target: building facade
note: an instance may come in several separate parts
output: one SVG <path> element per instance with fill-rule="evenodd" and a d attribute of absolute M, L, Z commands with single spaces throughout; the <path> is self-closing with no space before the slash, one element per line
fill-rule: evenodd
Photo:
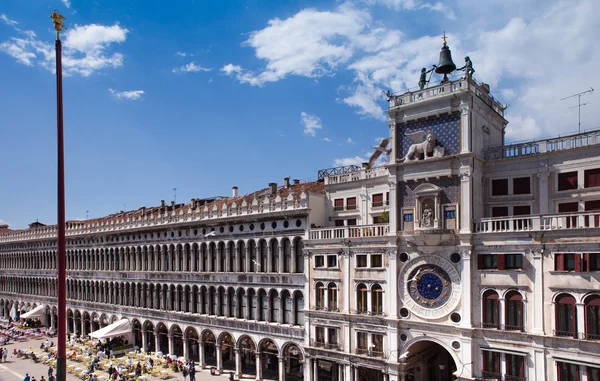
<path fill-rule="evenodd" d="M 388 130 L 391 144 L 388 164 L 374 168 L 352 166 L 320 171 L 318 182 L 271 184 L 265 189 L 242 197 L 234 190 L 231 197 L 146 208 L 93 220 L 68 222 L 68 331 L 86 334 L 122 317 L 130 319 L 136 346 L 176 354 L 243 376 L 261 379 L 321 381 L 536 380 L 600 381 L 600 131 L 513 145 L 504 145 L 504 107 L 490 95 L 489 86 L 464 77 L 421 90 L 390 97 Z M 46 324 L 56 323 L 56 227 L 34 225 L 29 230 L 0 232 L 0 304 L 2 316 L 17 315 L 37 305 L 46 305 Z"/>

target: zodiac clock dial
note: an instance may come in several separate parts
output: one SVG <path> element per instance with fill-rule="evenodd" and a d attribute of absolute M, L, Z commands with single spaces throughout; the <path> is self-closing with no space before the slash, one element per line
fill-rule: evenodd
<path fill-rule="evenodd" d="M 423 307 L 428 308 L 435 308 L 443 305 L 448 300 L 452 290 L 452 283 L 448 274 L 441 268 L 435 265 L 423 265 L 416 268 L 410 273 L 407 285 L 411 298 L 417 303 Z"/>
<path fill-rule="evenodd" d="M 449 314 L 457 307 L 461 297 L 460 275 L 451 263 L 435 255 L 429 256 L 420 256 L 407 262 L 399 275 L 399 285 L 398 290 L 402 306 L 407 308 L 416 315 L 426 319 L 439 319 Z"/>

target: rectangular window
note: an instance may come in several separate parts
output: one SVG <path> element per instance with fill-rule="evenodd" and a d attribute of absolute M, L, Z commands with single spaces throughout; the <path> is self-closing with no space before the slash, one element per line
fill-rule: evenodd
<path fill-rule="evenodd" d="M 524 177 L 520 178 L 514 178 L 513 181 L 513 194 L 517 195 L 520 194 L 529 194 L 531 193 L 530 184 L 530 177 Z"/>
<path fill-rule="evenodd" d="M 325 328 L 323 327 L 316 327 L 315 330 L 315 339 L 316 343 L 323 344 L 325 341 Z"/>
<path fill-rule="evenodd" d="M 558 373 L 558 377 L 557 381 L 571 381 L 580 379 L 579 374 L 579 365 L 556 361 Z"/>
<path fill-rule="evenodd" d="M 336 268 L 337 266 L 337 255 L 328 255 L 327 258 L 327 267 L 330 268 Z"/>
<path fill-rule="evenodd" d="M 371 267 L 375 268 L 379 268 L 383 267 L 383 263 L 382 256 L 381 254 L 372 254 L 371 257 Z"/>
<path fill-rule="evenodd" d="M 525 356 L 514 355 L 510 354 L 506 354 L 506 371 L 507 371 L 506 375 L 509 376 L 516 377 L 525 378 Z"/>
<path fill-rule="evenodd" d="M 356 209 L 356 197 L 352 197 L 346 199 L 347 210 L 352 210 Z"/>
<path fill-rule="evenodd" d="M 325 266 L 324 257 L 323 255 L 317 255 L 314 257 L 315 261 L 315 267 L 317 268 L 321 268 Z"/>
<path fill-rule="evenodd" d="M 498 269 L 498 255 L 494 254 L 480 254 L 478 257 L 478 268 L 482 270 L 494 270 Z"/>
<path fill-rule="evenodd" d="M 367 352 L 368 340 L 368 333 L 366 332 L 357 332 L 357 339 L 356 346 L 357 354 L 364 354 Z"/>
<path fill-rule="evenodd" d="M 507 254 L 505 255 L 504 256 L 504 261 L 505 269 L 512 269 L 510 270 L 518 269 L 522 269 L 522 258 L 523 258 L 522 254 Z"/>
<path fill-rule="evenodd" d="M 504 217 L 508 216 L 508 207 L 492 207 L 492 217 Z"/>
<path fill-rule="evenodd" d="M 337 331 L 339 331 L 335 328 L 328 328 L 328 343 L 337 345 L 338 343 L 338 335 Z"/>
<path fill-rule="evenodd" d="M 335 211 L 339 211 L 344 209 L 344 200 L 342 199 L 335 199 L 334 202 L 334 209 Z"/>
<path fill-rule="evenodd" d="M 374 194 L 372 197 L 372 207 L 379 207 L 384 205 L 383 202 L 383 193 L 378 193 L 380 194 Z"/>
<path fill-rule="evenodd" d="M 357 224 L 357 219 L 348 219 L 347 222 L 347 226 L 356 226 Z"/>
<path fill-rule="evenodd" d="M 381 223 L 379 221 L 379 217 L 377 216 L 375 217 L 373 217 L 373 224 L 377 224 Z"/>
<path fill-rule="evenodd" d="M 344 220 L 335 220 L 335 226 L 338 227 L 343 227 L 344 225 Z"/>
<path fill-rule="evenodd" d="M 596 169 L 585 170 L 584 173 L 584 187 L 586 188 L 595 187 L 599 187 L 600 185 L 600 168 Z"/>
<path fill-rule="evenodd" d="M 492 196 L 508 195 L 508 179 L 495 179 L 497 180 L 492 180 Z"/>
<path fill-rule="evenodd" d="M 572 202 L 570 203 L 562 203 L 558 205 L 558 212 L 561 213 L 567 213 L 578 212 L 579 205 L 578 202 Z"/>
<path fill-rule="evenodd" d="M 367 255 L 356 255 L 356 267 L 360 268 L 364 268 L 367 267 Z"/>
<path fill-rule="evenodd" d="M 570 271 L 581 272 L 581 254 L 565 253 L 561 253 L 559 254 L 555 254 L 555 271 Z"/>
<path fill-rule="evenodd" d="M 585 266 L 582 266 L 589 271 L 600 271 L 600 253 L 590 253 L 588 254 L 584 254 Z"/>
<path fill-rule="evenodd" d="M 513 209 L 513 215 L 516 216 L 529 215 L 531 214 L 529 205 L 526 205 L 522 206 L 514 206 Z"/>
<path fill-rule="evenodd" d="M 406 222 L 412 222 L 413 220 L 413 214 L 411 213 L 404 213 L 403 217 L 403 221 Z"/>
<path fill-rule="evenodd" d="M 372 334 L 372 340 L 371 355 L 376 356 L 381 356 L 383 353 L 383 335 L 379 334 Z"/>
<path fill-rule="evenodd" d="M 576 170 L 572 172 L 560 173 L 558 175 L 558 190 L 560 191 L 577 189 L 578 185 L 578 175 Z"/>
<path fill-rule="evenodd" d="M 488 351 L 484 350 L 482 351 L 483 363 L 483 378 L 495 378 L 500 375 L 500 354 L 496 352 Z"/>

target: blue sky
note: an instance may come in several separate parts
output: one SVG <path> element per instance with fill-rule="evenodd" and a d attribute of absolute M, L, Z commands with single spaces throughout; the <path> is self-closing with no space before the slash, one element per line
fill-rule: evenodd
<path fill-rule="evenodd" d="M 229 195 L 236 184 L 243 195 L 289 176 L 301 179 L 315 178 L 319 169 L 366 160 L 377 139 L 388 135 L 381 90 L 402 92 L 417 85 L 419 68 L 437 63 L 443 30 L 447 32 L 455 63 L 460 64 L 466 53 L 473 59 L 477 79 L 490 84 L 494 95 L 510 105 L 508 139 L 521 140 L 576 131 L 577 114 L 570 103 L 559 98 L 597 86 L 597 66 L 600 50 L 594 42 L 600 31 L 595 18 L 600 10 L 600 3 L 593 0 L 553 1 L 521 0 L 457 0 L 440 2 L 420 0 L 278 1 L 255 0 L 219 1 L 180 0 L 167 3 L 148 0 L 7 0 L 0 5 L 0 70 L 3 87 L 1 98 L 3 121 L 0 125 L 0 159 L 3 169 L 0 190 L 0 218 L 15 228 L 24 228 L 31 222 L 56 223 L 56 146 L 55 85 L 53 53 L 54 35 L 49 15 L 56 8 L 66 16 L 64 99 L 66 141 L 67 219 L 89 218 L 172 200 L 176 187 L 178 203 L 198 197 Z M 600 127 L 597 92 L 584 98 L 590 105 L 582 108 L 583 128 Z"/>

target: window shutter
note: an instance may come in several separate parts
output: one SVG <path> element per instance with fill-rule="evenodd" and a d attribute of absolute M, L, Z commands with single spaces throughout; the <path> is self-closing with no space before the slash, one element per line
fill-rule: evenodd
<path fill-rule="evenodd" d="M 498 270 L 504 270 L 505 268 L 505 255 L 503 254 L 499 254 L 498 253 L 497 258 L 498 256 L 497 261 Z"/>
<path fill-rule="evenodd" d="M 574 271 L 577 272 L 581 272 L 581 254 L 574 254 Z"/>
<path fill-rule="evenodd" d="M 564 258 L 563 254 L 555 254 L 555 270 L 558 271 L 564 271 Z"/>
<path fill-rule="evenodd" d="M 588 253 L 584 253 L 583 256 L 583 262 L 581 267 L 581 271 L 587 272 L 588 271 L 593 271 L 591 270 L 590 261 L 590 254 Z"/>

